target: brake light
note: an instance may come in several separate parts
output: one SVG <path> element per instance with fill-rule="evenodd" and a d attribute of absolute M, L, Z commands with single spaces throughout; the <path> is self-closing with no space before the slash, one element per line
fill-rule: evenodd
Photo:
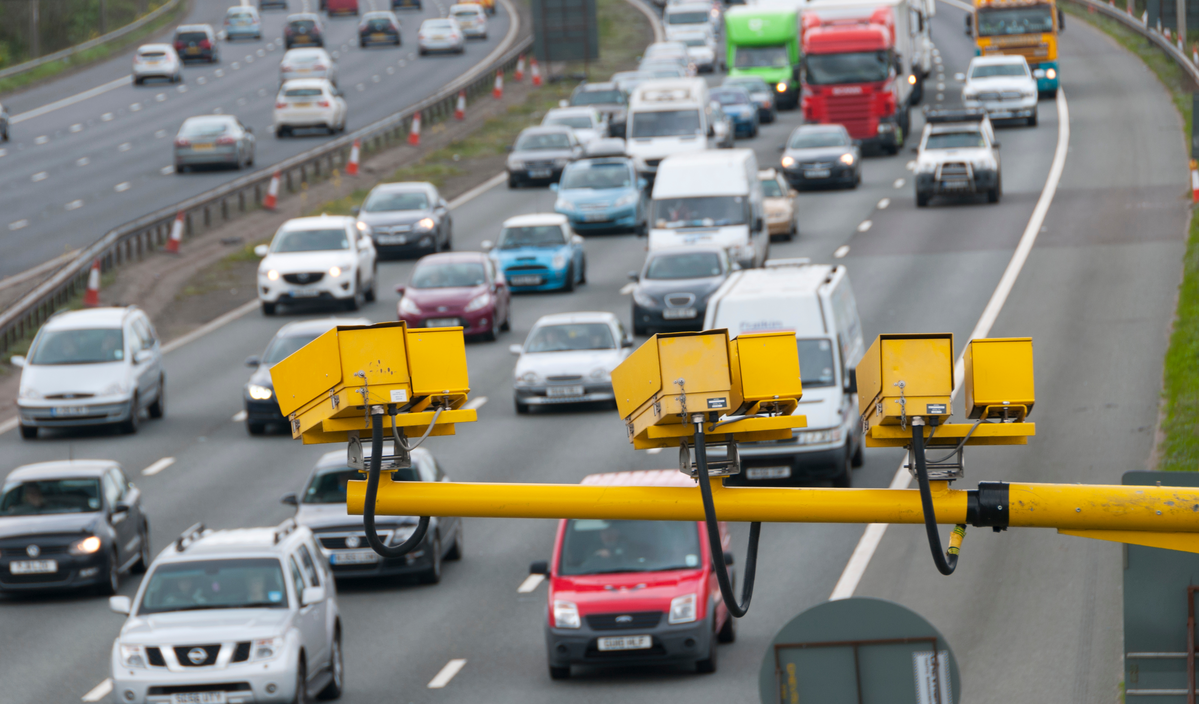
<path fill-rule="evenodd" d="M 216 141 L 217 144 L 232 144 L 236 142 L 235 138 L 228 136 L 221 136 Z"/>
<path fill-rule="evenodd" d="M 290 35 L 294 33 L 294 29 L 290 26 L 286 26 L 288 27 L 285 27 L 285 33 L 286 35 Z"/>
<path fill-rule="evenodd" d="M 277 109 L 283 109 L 287 107 L 287 103 L 285 102 L 279 101 L 281 102 L 276 102 L 275 107 Z"/>
<path fill-rule="evenodd" d="M 318 64 L 313 66 L 313 70 L 321 71 L 326 70 L 327 67 L 323 65 Z"/>
<path fill-rule="evenodd" d="M 208 49 L 212 46 L 210 41 L 208 39 L 200 40 L 199 46 L 204 49 Z"/>
<path fill-rule="evenodd" d="M 188 139 L 182 138 L 178 138 L 174 142 L 175 146 L 181 147 L 185 147 L 191 145 Z"/>
<path fill-rule="evenodd" d="M 321 100 L 317 102 L 317 106 L 324 108 L 330 107 L 330 102 L 327 100 Z"/>

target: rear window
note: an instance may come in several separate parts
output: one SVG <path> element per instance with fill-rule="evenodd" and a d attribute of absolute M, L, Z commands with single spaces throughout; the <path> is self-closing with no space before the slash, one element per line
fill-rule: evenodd
<path fill-rule="evenodd" d="M 146 58 L 160 58 L 166 56 L 166 53 L 163 51 L 142 51 L 144 52 L 139 52 L 139 56 Z"/>
<path fill-rule="evenodd" d="M 254 16 L 251 12 L 243 10 L 230 10 L 227 16 L 232 19 L 254 19 Z"/>
<path fill-rule="evenodd" d="M 447 30 L 451 29 L 453 25 L 448 20 L 432 20 L 424 22 L 423 29 L 438 30 Z"/>
<path fill-rule="evenodd" d="M 184 43 L 199 42 L 208 39 L 208 35 L 204 32 L 192 31 L 176 33 L 176 40 Z"/>
<path fill-rule="evenodd" d="M 589 129 L 593 127 L 591 119 L 585 116 L 550 116 L 543 123 L 547 125 L 556 125 L 568 127 L 575 129 Z"/>
<path fill-rule="evenodd" d="M 307 98 L 321 96 L 323 93 L 320 88 L 295 88 L 284 91 L 285 97 L 292 98 Z"/>
<path fill-rule="evenodd" d="M 693 522 L 575 519 L 568 522 L 562 545 L 558 568 L 560 575 L 578 575 L 696 569 L 701 567 L 701 555 L 697 524 Z"/>
<path fill-rule="evenodd" d="M 550 150 L 566 150 L 571 148 L 570 141 L 566 134 L 558 133 L 523 134 L 518 140 L 515 146 L 515 151 Z"/>
<path fill-rule="evenodd" d="M 316 23 L 312 20 L 294 20 L 289 23 L 290 28 L 297 32 L 304 33 L 312 31 L 315 27 Z"/>
<path fill-rule="evenodd" d="M 179 136 L 190 137 L 214 136 L 227 132 L 231 124 L 224 120 L 189 120 L 180 128 Z"/>
<path fill-rule="evenodd" d="M 472 20 L 478 18 L 478 13 L 474 11 L 457 11 L 453 13 L 453 17 L 457 19 L 463 19 Z"/>
<path fill-rule="evenodd" d="M 386 18 L 375 18 L 370 20 L 366 23 L 369 29 L 377 31 L 387 30 L 391 28 L 392 24 L 390 20 Z"/>

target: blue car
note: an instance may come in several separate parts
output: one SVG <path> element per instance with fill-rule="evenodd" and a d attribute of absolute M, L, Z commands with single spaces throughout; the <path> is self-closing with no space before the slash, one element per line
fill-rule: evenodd
<path fill-rule="evenodd" d="M 261 39 L 262 33 L 261 22 L 258 11 L 254 7 L 238 5 L 228 9 L 224 19 L 224 30 L 228 40 L 239 38 Z"/>
<path fill-rule="evenodd" d="M 559 183 L 550 185 L 559 194 L 553 210 L 568 218 L 571 227 L 577 231 L 598 231 L 627 230 L 642 235 L 646 233 L 648 220 L 648 209 L 645 196 L 645 180 L 638 177 L 633 160 L 625 156 L 584 159 L 566 166 Z"/>
<path fill-rule="evenodd" d="M 710 95 L 712 99 L 720 103 L 723 111 L 730 119 L 734 128 L 735 136 L 752 138 L 758 135 L 760 120 L 759 111 L 746 90 L 740 87 L 728 86 L 711 89 Z"/>
<path fill-rule="evenodd" d="M 510 218 L 504 222 L 499 239 L 495 244 L 485 241 L 483 246 L 502 271 L 510 289 L 515 292 L 557 290 L 572 291 L 575 286 L 586 282 L 586 260 L 581 236 L 574 234 L 566 217 L 558 214 L 533 214 Z"/>

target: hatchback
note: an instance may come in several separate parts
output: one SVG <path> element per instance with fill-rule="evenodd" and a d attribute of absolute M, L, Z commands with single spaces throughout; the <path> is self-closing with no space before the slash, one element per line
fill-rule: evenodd
<path fill-rule="evenodd" d="M 501 331 L 507 331 L 510 326 L 510 294 L 505 279 L 492 259 L 479 252 L 457 252 L 429 255 L 419 261 L 406 286 L 397 286 L 396 290 L 402 297 L 398 303 L 397 317 L 411 328 L 426 327 L 463 327 L 463 335 L 480 335 L 487 340 L 495 340 Z"/>
<path fill-rule="evenodd" d="M 210 24 L 206 24 L 180 25 L 175 32 L 173 40 L 173 45 L 177 53 L 183 61 L 205 61 L 211 63 L 219 62 L 219 53 L 216 33 Z"/>
<path fill-rule="evenodd" d="M 730 262 L 724 249 L 720 247 L 693 245 L 649 252 L 641 272 L 630 272 L 629 277 L 635 284 L 631 292 L 633 329 L 636 335 L 643 336 L 656 333 L 703 329 L 703 322 L 709 299 L 737 266 Z"/>
<path fill-rule="evenodd" d="M 471 38 L 486 39 L 488 35 L 487 20 L 487 15 L 482 5 L 471 3 L 451 5 L 449 16 L 457 21 L 466 37 Z"/>
<path fill-rule="evenodd" d="M 640 235 L 646 232 L 648 213 L 648 204 L 645 191 L 646 181 L 638 176 L 632 159 L 622 156 L 581 159 L 567 166 L 559 183 L 550 185 L 559 195 L 553 209 L 569 218 L 572 229 L 577 231 L 618 230 L 632 231 Z"/>
<path fill-rule="evenodd" d="M 174 83 L 182 82 L 182 75 L 181 71 L 182 63 L 173 46 L 169 44 L 149 44 L 139 47 L 135 54 L 133 64 L 133 79 L 135 85 L 141 85 L 149 78 L 162 78 Z"/>
<path fill-rule="evenodd" d="M 827 125 L 802 125 L 796 128 L 788 139 L 780 164 L 786 179 L 794 188 L 801 189 L 813 185 L 842 185 L 854 188 L 861 182 L 861 157 L 860 150 L 844 126 L 837 124 Z"/>
<path fill-rule="evenodd" d="M 224 20 L 224 29 L 227 40 L 232 40 L 236 38 L 244 38 L 261 39 L 261 21 L 257 10 L 251 6 L 243 5 L 228 8 Z"/>
<path fill-rule="evenodd" d="M 490 241 L 484 240 L 481 247 L 487 251 L 502 271 L 510 287 L 517 291 L 574 290 L 575 286 L 586 282 L 586 260 L 583 238 L 573 232 L 566 217 L 556 213 L 517 216 L 504 221 L 498 241 L 493 245 Z"/>
<path fill-rule="evenodd" d="M 396 46 L 400 46 L 402 42 L 401 35 L 401 23 L 392 11 L 372 11 L 364 14 L 358 28 L 359 46 L 364 48 L 372 44 L 390 44 Z"/>
<path fill-rule="evenodd" d="M 292 79 L 307 78 L 324 78 L 329 80 L 333 85 L 337 85 L 337 65 L 333 58 L 324 48 L 316 47 L 306 47 L 287 50 L 280 63 L 280 85 Z"/>
<path fill-rule="evenodd" d="M 616 315 L 608 312 L 579 312 L 545 315 L 537 320 L 523 345 L 510 345 L 510 352 L 519 357 L 514 372 L 514 402 L 517 413 L 526 414 L 532 406 L 616 402 L 610 373 L 628 356 L 633 344 Z"/>
<path fill-rule="evenodd" d="M 258 268 L 258 295 L 264 315 L 274 315 L 279 304 L 323 301 L 340 304 L 350 310 L 356 310 L 365 302 L 374 302 L 377 279 L 376 254 L 370 237 L 360 234 L 353 217 L 323 215 L 290 219 L 277 231 L 270 245 L 257 245 L 254 252 L 263 258 Z"/>
<path fill-rule="evenodd" d="M 731 122 L 735 137 L 741 137 L 753 138 L 758 135 L 760 123 L 759 113 L 757 107 L 743 88 L 734 86 L 711 88 L 710 97 L 721 105 L 721 109 Z"/>
<path fill-rule="evenodd" d="M 330 134 L 346 130 L 347 105 L 342 92 L 325 79 L 294 79 L 283 84 L 276 98 L 273 116 L 274 129 L 276 137 L 291 136 L 296 129 L 322 130 Z"/>
<path fill-rule="evenodd" d="M 421 23 L 418 33 L 418 50 L 420 55 L 426 55 L 431 52 L 449 52 L 461 54 L 465 52 L 465 35 L 457 21 L 451 18 L 428 19 Z"/>
<path fill-rule="evenodd" d="M 319 15 L 312 13 L 300 13 L 287 16 L 284 28 L 284 39 L 285 49 L 290 49 L 294 46 L 324 46 L 324 27 Z"/>
<path fill-rule="evenodd" d="M 775 94 L 762 78 L 758 76 L 731 76 L 724 79 L 722 86 L 735 86 L 743 88 L 749 95 L 751 99 L 758 107 L 760 122 L 766 124 L 774 122 L 777 116 L 777 106 L 775 102 Z"/>
<path fill-rule="evenodd" d="M 176 173 L 186 172 L 197 166 L 230 166 L 235 169 L 253 165 L 255 154 L 255 140 L 252 129 L 239 121 L 234 115 L 207 115 L 188 118 L 180 128 L 174 141 L 174 160 Z"/>
<path fill-rule="evenodd" d="M 324 5 L 324 9 L 331 18 L 336 14 L 348 14 L 356 16 L 359 14 L 359 4 L 358 0 L 325 0 Z"/>
<path fill-rule="evenodd" d="M 372 189 L 361 208 L 351 210 L 358 218 L 358 229 L 370 233 L 378 252 L 391 255 L 428 254 L 452 249 L 453 223 L 447 202 L 441 196 L 435 185 L 427 182 L 381 183 Z"/>

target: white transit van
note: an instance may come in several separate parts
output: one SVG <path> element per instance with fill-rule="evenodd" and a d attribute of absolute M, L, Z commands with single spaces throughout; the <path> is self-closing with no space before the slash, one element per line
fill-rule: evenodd
<path fill-rule="evenodd" d="M 720 246 L 727 251 L 730 258 L 744 268 L 760 266 L 768 257 L 770 239 L 764 223 L 763 197 L 757 172 L 758 166 L 754 152 L 749 149 L 712 150 L 669 156 L 659 165 L 652 192 L 648 247 L 651 251 L 690 245 Z"/>
<path fill-rule="evenodd" d="M 672 154 L 707 150 L 710 143 L 715 146 L 716 131 L 713 123 L 711 103 L 707 83 L 701 78 L 670 78 L 647 81 L 638 85 L 630 98 L 626 121 L 626 152 L 634 161 L 639 172 L 652 178 L 662 159 Z"/>
<path fill-rule="evenodd" d="M 709 298 L 703 329 L 727 329 L 731 338 L 740 334 L 784 330 L 796 333 L 803 391 L 796 414 L 807 416 L 807 428 L 794 430 L 791 440 L 740 444 L 738 450 L 742 463 L 742 473 L 729 478 L 726 483 L 747 486 L 795 486 L 812 480 L 831 479 L 834 486 L 845 487 L 852 485 L 850 468 L 862 466 L 863 445 L 857 395 L 855 368 L 865 351 L 862 329 L 846 267 L 812 264 L 805 259 L 769 260 L 763 269 L 736 272 Z"/>

